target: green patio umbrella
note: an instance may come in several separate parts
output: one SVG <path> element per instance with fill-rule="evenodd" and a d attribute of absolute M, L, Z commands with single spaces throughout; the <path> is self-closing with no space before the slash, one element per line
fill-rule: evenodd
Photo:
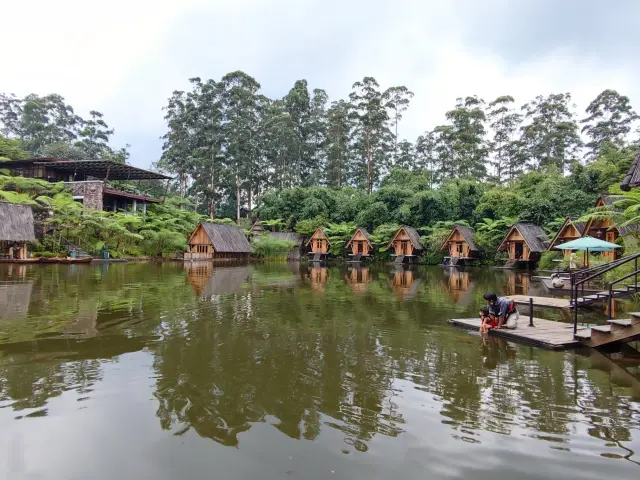
<path fill-rule="evenodd" d="M 619 245 L 589 236 L 586 236 L 557 246 L 554 248 L 561 250 L 570 250 L 585 251 L 585 263 L 588 267 L 588 257 L 589 251 L 611 251 L 616 248 L 621 248 Z"/>

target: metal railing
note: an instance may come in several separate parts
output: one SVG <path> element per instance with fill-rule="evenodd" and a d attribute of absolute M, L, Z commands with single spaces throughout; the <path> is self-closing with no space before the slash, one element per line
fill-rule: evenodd
<path fill-rule="evenodd" d="M 640 257 L 640 252 L 614 261 L 587 269 L 571 273 L 570 278 L 571 282 L 570 303 L 573 307 L 574 319 L 574 336 L 577 332 L 578 318 L 578 308 L 586 302 L 579 302 L 578 299 L 584 296 L 584 285 L 590 281 L 600 277 L 606 273 L 633 261 L 634 263 L 634 271 L 629 274 L 608 283 L 608 287 L 607 291 L 608 297 L 608 316 L 611 320 L 614 292 L 613 285 L 630 278 L 634 276 L 634 288 L 637 293 L 638 289 L 638 275 L 640 272 L 638 269 L 638 260 Z"/>

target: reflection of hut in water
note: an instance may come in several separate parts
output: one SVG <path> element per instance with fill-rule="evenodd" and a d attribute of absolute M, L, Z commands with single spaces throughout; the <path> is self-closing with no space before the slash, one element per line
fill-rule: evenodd
<path fill-rule="evenodd" d="M 506 288 L 506 295 L 525 295 L 529 293 L 530 287 L 530 275 L 519 272 L 509 271 L 505 272 L 507 277 Z"/>
<path fill-rule="evenodd" d="M 444 273 L 447 280 L 446 286 L 449 294 L 454 303 L 459 304 L 469 304 L 473 299 L 472 293 L 473 291 L 473 284 L 469 272 L 459 270 L 454 268 L 455 269 L 446 269 Z"/>
<path fill-rule="evenodd" d="M 189 283 L 193 286 L 194 290 L 198 296 L 205 297 L 224 294 L 233 293 L 241 289 L 248 277 L 251 269 L 247 266 L 229 267 L 215 267 L 210 263 L 197 263 L 191 264 L 187 263 L 185 266 Z"/>
<path fill-rule="evenodd" d="M 360 293 L 365 292 L 367 288 L 372 279 L 371 277 L 371 273 L 368 268 L 349 268 L 345 277 L 345 282 L 350 285 L 353 292 L 356 293 Z"/>
<path fill-rule="evenodd" d="M 311 288 L 317 291 L 324 291 L 328 278 L 328 269 L 325 267 L 317 266 L 313 266 L 310 270 L 310 276 L 309 274 L 310 284 Z"/>
<path fill-rule="evenodd" d="M 32 290 L 32 282 L 18 283 L 0 282 L 0 320 L 19 319 L 24 318 L 27 316 Z"/>
<path fill-rule="evenodd" d="M 70 322 L 65 328 L 65 333 L 87 337 L 94 337 L 98 332 L 98 305 L 96 301 L 88 300 L 81 300 L 78 306 L 78 311 L 70 314 Z M 119 319 L 121 320 L 121 312 L 118 312 Z"/>
<path fill-rule="evenodd" d="M 28 258 L 27 243 L 35 241 L 33 213 L 31 207 L 27 205 L 12 204 L 5 202 L 0 202 L 0 260 L 22 260 Z"/>
<path fill-rule="evenodd" d="M 392 273 L 391 286 L 398 297 L 402 300 L 408 300 L 413 298 L 417 294 L 421 281 L 419 278 L 417 278 L 414 271 L 400 267 L 395 269 Z"/>

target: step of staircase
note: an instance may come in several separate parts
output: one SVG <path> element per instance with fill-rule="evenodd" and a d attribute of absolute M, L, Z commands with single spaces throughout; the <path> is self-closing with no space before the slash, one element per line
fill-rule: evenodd
<path fill-rule="evenodd" d="M 591 327 L 592 333 L 594 331 L 602 333 L 610 333 L 611 331 L 611 325 L 605 325 L 603 326 L 597 326 Z"/>
<path fill-rule="evenodd" d="M 576 339 L 583 340 L 589 340 L 591 337 L 591 329 L 585 329 L 579 331 L 574 335 Z"/>

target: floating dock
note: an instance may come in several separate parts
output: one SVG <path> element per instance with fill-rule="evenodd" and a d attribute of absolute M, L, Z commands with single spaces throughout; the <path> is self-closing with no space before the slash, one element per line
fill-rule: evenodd
<path fill-rule="evenodd" d="M 516 329 L 511 330 L 503 328 L 499 330 L 493 329 L 488 334 L 516 341 L 531 344 L 543 348 L 553 350 L 562 350 L 576 348 L 583 344 L 574 338 L 573 329 L 572 324 L 535 318 L 533 319 L 534 327 L 529 327 L 529 317 L 521 315 Z M 466 329 L 478 331 L 480 326 L 480 318 L 468 318 L 466 319 L 449 319 L 449 323 Z M 578 332 L 589 330 L 587 327 L 579 327 Z"/>
<path fill-rule="evenodd" d="M 569 299 L 546 297 L 523 295 L 513 295 L 504 297 L 512 301 L 517 304 L 522 305 L 529 305 L 530 299 L 533 299 L 533 303 L 534 307 L 540 307 L 564 309 L 569 309 L 573 308 Z"/>

